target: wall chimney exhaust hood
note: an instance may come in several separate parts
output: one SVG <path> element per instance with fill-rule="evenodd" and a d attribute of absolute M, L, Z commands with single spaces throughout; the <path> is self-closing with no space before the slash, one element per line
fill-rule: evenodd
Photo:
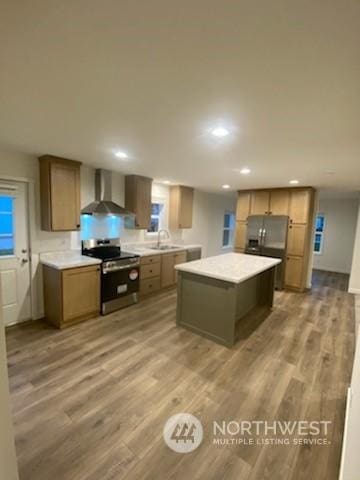
<path fill-rule="evenodd" d="M 134 216 L 134 214 L 112 201 L 112 175 L 111 171 L 101 169 L 97 169 L 95 173 L 95 201 L 89 204 L 81 210 L 81 214 L 96 215 L 107 215 L 130 216 Z"/>

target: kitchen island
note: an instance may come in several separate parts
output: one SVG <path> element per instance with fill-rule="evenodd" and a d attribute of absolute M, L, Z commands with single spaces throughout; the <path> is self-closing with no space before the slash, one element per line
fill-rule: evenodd
<path fill-rule="evenodd" d="M 273 303 L 276 266 L 281 263 L 280 259 L 235 253 L 228 253 L 174 266 L 178 273 L 177 324 L 214 341 L 229 347 L 233 346 L 241 334 L 241 327 L 246 317 L 261 312 L 262 318 L 270 313 Z"/>

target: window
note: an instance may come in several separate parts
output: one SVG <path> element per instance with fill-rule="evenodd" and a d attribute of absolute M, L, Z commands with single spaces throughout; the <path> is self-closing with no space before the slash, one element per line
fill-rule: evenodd
<path fill-rule="evenodd" d="M 13 225 L 14 203 L 14 199 L 12 196 L 0 194 L 0 256 L 14 255 L 14 229 Z"/>
<path fill-rule="evenodd" d="M 314 245 L 314 253 L 317 254 L 321 254 L 323 249 L 323 243 L 325 223 L 325 216 L 322 214 L 318 214 L 316 218 L 315 230 Z"/>
<path fill-rule="evenodd" d="M 222 244 L 224 248 L 233 246 L 234 231 L 235 221 L 235 217 L 234 213 L 230 212 L 225 212 L 224 216 L 223 233 L 223 240 Z"/>
<path fill-rule="evenodd" d="M 151 203 L 151 219 L 150 228 L 146 231 L 149 233 L 153 233 L 157 232 L 162 228 L 163 224 L 164 203 L 159 201 L 156 201 Z"/>

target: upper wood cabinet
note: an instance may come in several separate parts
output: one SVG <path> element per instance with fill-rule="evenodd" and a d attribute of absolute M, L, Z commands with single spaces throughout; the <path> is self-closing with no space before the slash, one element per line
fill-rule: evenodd
<path fill-rule="evenodd" d="M 131 226 L 137 229 L 147 229 L 150 227 L 151 215 L 151 199 L 152 179 L 147 177 L 136 175 L 127 175 L 125 178 L 125 208 L 134 213 L 135 215 L 135 220 L 131 224 L 128 222 L 126 223 L 127 227 Z"/>
<path fill-rule="evenodd" d="M 48 231 L 71 231 L 80 229 L 80 168 L 81 162 L 66 159 L 49 155 L 46 155 L 39 158 L 40 168 L 40 188 L 41 210 L 41 229 Z"/>
<path fill-rule="evenodd" d="M 289 215 L 289 210 L 290 192 L 286 190 L 274 190 L 270 192 L 270 196 L 269 215 Z"/>
<path fill-rule="evenodd" d="M 265 190 L 261 190 L 250 192 L 252 194 L 246 193 L 246 195 L 251 195 L 251 204 L 250 211 L 251 215 L 289 215 L 289 208 L 290 194 L 288 190 L 282 189 L 275 189 L 270 191 Z M 240 194 L 245 196 L 245 192 Z"/>
<path fill-rule="evenodd" d="M 193 200 L 194 190 L 193 188 L 179 185 L 180 186 L 172 186 L 170 189 L 170 209 L 169 224 L 170 228 L 175 229 L 192 228 L 193 206 Z"/>
<path fill-rule="evenodd" d="M 253 191 L 251 194 L 251 206 L 250 211 L 251 215 L 265 215 L 269 213 L 270 196 L 270 192 L 266 191 L 262 191 L 261 190 L 257 191 Z"/>
<path fill-rule="evenodd" d="M 291 223 L 303 224 L 307 224 L 309 220 L 310 207 L 312 195 L 312 191 L 308 189 L 300 190 L 302 189 L 295 189 L 291 190 L 290 197 L 290 205 L 289 214 Z"/>
<path fill-rule="evenodd" d="M 236 212 L 236 220 L 240 222 L 242 222 L 246 221 L 250 213 L 251 192 L 239 192 L 238 195 L 237 205 Z"/>

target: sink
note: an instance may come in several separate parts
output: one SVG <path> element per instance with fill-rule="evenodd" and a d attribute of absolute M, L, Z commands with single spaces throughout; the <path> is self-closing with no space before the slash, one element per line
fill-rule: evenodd
<path fill-rule="evenodd" d="M 168 250 L 179 249 L 179 247 L 178 246 L 168 245 L 159 245 L 161 246 L 155 246 L 150 248 L 153 250 Z"/>

